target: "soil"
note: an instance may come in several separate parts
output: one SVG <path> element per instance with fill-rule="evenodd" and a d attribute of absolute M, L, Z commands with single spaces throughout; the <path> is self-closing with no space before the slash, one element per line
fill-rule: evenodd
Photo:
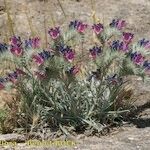
<path fill-rule="evenodd" d="M 19 144 L 14 148 L 19 150 L 34 149 L 45 150 L 43 149 L 54 150 L 118 150 L 149 150 L 150 144 L 150 83 L 144 83 L 144 85 L 140 79 L 134 79 L 132 84 L 135 89 L 136 97 L 138 97 L 138 101 L 134 105 L 138 107 L 138 109 L 129 121 L 132 123 L 127 124 L 119 128 L 115 129 L 111 133 L 106 136 L 99 137 L 86 137 L 83 135 L 79 135 L 75 137 L 75 141 L 77 141 L 77 145 L 71 148 L 61 148 L 28 148 L 24 143 Z M 65 26 L 69 21 L 75 18 L 80 19 L 89 23 L 92 21 L 91 12 L 91 0 L 59 0 L 62 4 L 65 13 L 64 15 L 59 5 L 57 0 L 47 0 L 44 5 L 43 0 L 7 0 L 13 20 L 14 28 L 15 33 L 24 37 L 30 36 L 31 32 L 31 28 L 27 19 L 25 11 L 30 19 L 30 23 L 35 27 L 33 32 L 37 33 L 42 36 L 44 36 L 44 13 L 47 21 L 47 28 L 53 24 Z M 150 0 L 95 0 L 95 9 L 96 15 L 103 23 L 107 24 L 114 18 L 122 18 L 126 20 L 128 24 L 127 31 L 134 32 L 137 40 L 143 37 L 150 39 Z M 0 0 L 0 28 L 2 29 L 0 33 L 0 41 L 7 37 L 10 33 L 7 24 L 6 10 L 3 3 L 3 0 Z M 0 98 L 5 97 L 5 93 L 0 93 Z M 1 147 L 0 149 L 14 149 L 9 147 L 4 148 Z"/>

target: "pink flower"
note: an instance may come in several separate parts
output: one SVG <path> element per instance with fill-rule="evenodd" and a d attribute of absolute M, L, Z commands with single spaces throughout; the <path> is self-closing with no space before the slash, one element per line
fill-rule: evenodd
<path fill-rule="evenodd" d="M 19 75 L 26 75 L 26 74 L 23 70 L 16 68 L 16 73 Z"/>
<path fill-rule="evenodd" d="M 32 38 L 32 47 L 35 48 L 39 48 L 40 46 L 40 38 L 38 37 L 34 37 L 36 38 Z"/>
<path fill-rule="evenodd" d="M 76 75 L 78 72 L 79 74 L 80 68 L 79 66 L 74 66 L 72 67 L 66 72 L 72 75 Z"/>
<path fill-rule="evenodd" d="M 90 51 L 89 57 L 93 59 L 96 59 L 97 56 L 102 53 L 102 47 L 94 46 L 93 48 L 89 49 L 89 53 Z"/>
<path fill-rule="evenodd" d="M 0 90 L 3 90 L 5 88 L 4 84 L 0 83 Z"/>
<path fill-rule="evenodd" d="M 8 80 L 12 82 L 14 84 L 16 84 L 19 76 L 18 75 L 16 71 L 12 72 L 7 74 L 9 75 L 7 76 Z"/>
<path fill-rule="evenodd" d="M 131 43 L 134 36 L 132 33 L 127 33 L 123 32 L 123 42 L 128 43 L 128 44 Z"/>
<path fill-rule="evenodd" d="M 35 75 L 38 79 L 42 80 L 46 78 L 46 76 L 45 72 L 35 71 Z"/>
<path fill-rule="evenodd" d="M 86 28 L 89 26 L 81 21 L 77 20 L 74 21 L 71 21 L 69 25 L 69 29 L 70 28 L 76 29 L 79 33 L 84 33 Z"/>
<path fill-rule="evenodd" d="M 18 47 L 20 47 L 22 45 L 21 38 L 16 36 L 13 36 L 10 40 L 10 42 L 11 46 Z"/>
<path fill-rule="evenodd" d="M 80 33 L 84 33 L 87 27 L 87 24 L 85 24 L 81 22 L 79 22 L 77 26 L 77 31 Z"/>
<path fill-rule="evenodd" d="M 128 52 L 129 50 L 129 48 L 128 43 L 121 42 L 119 46 L 119 50 L 123 51 L 124 52 Z"/>
<path fill-rule="evenodd" d="M 21 56 L 23 53 L 22 44 L 21 39 L 22 38 L 18 37 L 15 36 L 11 38 L 10 41 L 10 50 L 12 54 L 17 56 Z"/>
<path fill-rule="evenodd" d="M 20 47 L 11 47 L 10 50 L 13 55 L 19 56 L 23 55 L 23 49 Z"/>
<path fill-rule="evenodd" d="M 132 53 L 131 56 L 131 60 L 137 65 L 142 65 L 144 63 L 144 59 L 145 57 L 140 53 L 134 52 L 136 53 Z"/>
<path fill-rule="evenodd" d="M 117 19 L 113 19 L 111 23 L 110 22 L 110 27 L 114 27 L 118 29 L 118 30 L 122 30 L 123 26 L 124 28 L 126 24 L 124 20 L 119 19 L 115 20 Z"/>
<path fill-rule="evenodd" d="M 100 24 L 94 24 L 92 27 L 93 31 L 98 35 L 102 32 L 104 28 L 103 29 L 103 25 L 99 23 Z"/>
<path fill-rule="evenodd" d="M 69 51 L 64 53 L 64 57 L 67 61 L 72 62 L 75 56 L 75 53 L 71 50 Z"/>
<path fill-rule="evenodd" d="M 60 36 L 60 31 L 59 27 L 54 27 L 56 28 L 51 28 L 48 32 L 52 39 L 55 40 L 59 38 Z"/>
<path fill-rule="evenodd" d="M 145 39 L 144 37 L 143 39 L 138 42 L 138 43 L 140 46 L 146 48 L 144 49 L 149 49 L 150 47 L 150 41 Z"/>
<path fill-rule="evenodd" d="M 145 46 L 146 49 L 150 49 L 150 40 Z"/>
<path fill-rule="evenodd" d="M 44 63 L 44 59 L 39 55 L 33 55 L 32 57 L 36 64 L 37 63 L 39 65 L 40 65 Z"/>
<path fill-rule="evenodd" d="M 116 26 L 118 30 L 122 30 L 123 26 L 124 28 L 125 26 L 126 25 L 124 20 L 119 20 L 118 19 L 117 24 Z"/>

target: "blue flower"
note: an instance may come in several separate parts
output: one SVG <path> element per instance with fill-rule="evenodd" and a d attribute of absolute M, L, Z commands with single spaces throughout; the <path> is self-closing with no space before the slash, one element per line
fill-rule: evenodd
<path fill-rule="evenodd" d="M 118 50 L 120 46 L 120 44 L 119 40 L 115 40 L 115 42 L 114 40 L 111 46 L 110 46 L 112 50 Z"/>
<path fill-rule="evenodd" d="M 46 60 L 52 56 L 50 51 L 47 51 L 43 50 L 43 52 L 38 53 L 40 57 L 42 57 L 43 60 Z"/>
<path fill-rule="evenodd" d="M 113 19 L 111 23 L 110 22 L 110 27 L 114 27 L 118 29 L 119 30 L 120 30 L 124 27 L 125 27 L 126 24 L 124 20 L 118 19 Z"/>
<path fill-rule="evenodd" d="M 78 25 L 80 21 L 76 20 L 75 21 L 71 21 L 69 25 L 69 28 L 75 28 L 73 29 L 77 28 Z"/>
<path fill-rule="evenodd" d="M 150 70 L 150 61 L 149 63 L 147 59 L 143 64 L 143 66 L 146 70 Z"/>
<path fill-rule="evenodd" d="M 0 83 L 4 83 L 5 81 L 5 79 L 4 78 L 0 78 Z"/>
<path fill-rule="evenodd" d="M 38 37 L 35 37 L 31 38 L 27 39 L 29 40 L 25 40 L 25 48 L 34 48 L 35 49 L 40 47 L 40 38 Z"/>
<path fill-rule="evenodd" d="M 84 32 L 87 28 L 89 26 L 81 21 L 75 20 L 76 21 L 71 21 L 69 25 L 69 29 L 70 28 L 76 29 L 79 33 L 84 33 Z"/>
<path fill-rule="evenodd" d="M 149 50 L 150 46 L 150 41 L 145 39 L 144 37 L 143 39 L 138 42 L 138 43 L 141 47 L 148 48 Z"/>
<path fill-rule="evenodd" d="M 62 45 L 64 44 L 60 45 L 56 47 L 61 54 L 66 54 L 64 53 L 68 52 L 72 51 L 71 47 L 66 45 Z"/>
<path fill-rule="evenodd" d="M 137 56 L 137 52 L 133 52 L 135 53 L 131 53 L 130 56 L 131 60 L 132 60 Z"/>
<path fill-rule="evenodd" d="M 138 42 L 138 43 L 141 47 L 146 45 L 146 44 L 150 42 L 144 38 L 143 39 Z"/>
<path fill-rule="evenodd" d="M 116 23 L 116 20 L 114 18 L 110 24 L 110 27 L 115 27 Z"/>
<path fill-rule="evenodd" d="M 2 53 L 8 50 L 8 45 L 5 43 L 0 43 L 0 53 Z"/>
<path fill-rule="evenodd" d="M 25 40 L 25 48 L 31 48 L 32 46 L 32 39 L 30 38 L 29 40 Z"/>
<path fill-rule="evenodd" d="M 91 56 L 94 60 L 98 54 L 99 55 L 102 51 L 102 47 L 95 46 L 89 50 L 90 54 L 90 58 Z"/>
<path fill-rule="evenodd" d="M 12 78 L 17 79 L 18 77 L 18 75 L 16 71 L 13 72 L 8 74 L 8 78 L 11 79 Z"/>
<path fill-rule="evenodd" d="M 122 79 L 120 76 L 119 78 L 117 74 L 112 75 L 114 76 L 109 76 L 105 79 L 107 80 L 109 84 L 111 84 L 115 85 L 120 83 L 121 84 L 123 80 Z"/>
<path fill-rule="evenodd" d="M 80 71 L 80 67 L 78 66 L 74 66 L 72 67 L 65 72 L 69 74 L 71 75 L 75 75 Z"/>

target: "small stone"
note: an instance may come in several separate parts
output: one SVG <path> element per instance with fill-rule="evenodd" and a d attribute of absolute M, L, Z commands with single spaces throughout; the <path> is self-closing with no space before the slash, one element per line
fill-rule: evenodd
<path fill-rule="evenodd" d="M 135 139 L 132 137 L 127 138 L 132 141 L 133 140 Z"/>

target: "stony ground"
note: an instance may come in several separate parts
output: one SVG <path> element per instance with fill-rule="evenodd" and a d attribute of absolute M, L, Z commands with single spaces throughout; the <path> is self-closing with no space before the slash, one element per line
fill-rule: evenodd
<path fill-rule="evenodd" d="M 46 4 L 44 4 L 43 0 L 7 0 L 9 9 L 13 19 L 14 32 L 22 36 L 26 37 L 30 35 L 32 29 L 32 32 L 41 35 L 39 36 L 44 36 L 44 14 L 46 18 L 47 27 L 56 24 L 60 24 L 63 26 L 70 20 L 75 18 L 84 20 L 89 23 L 92 21 L 91 14 L 91 0 L 79 0 L 79 3 L 75 0 L 60 0 L 65 12 L 65 17 L 62 11 L 57 0 L 46 0 Z M 150 88 L 149 84 L 144 84 L 140 81 L 136 80 L 132 82 L 135 88 L 136 86 L 136 93 L 138 97 L 137 105 L 141 108 L 137 113 L 135 119 L 131 120 L 132 124 L 130 125 L 124 126 L 119 129 L 117 129 L 109 135 L 98 138 L 96 137 L 86 137 L 79 135 L 76 139 L 78 144 L 72 148 L 60 148 L 62 150 L 70 149 L 83 150 L 149 150 L 150 144 L 150 104 L 149 106 L 150 98 Z M 145 37 L 150 39 L 150 0 L 95 0 L 95 6 L 96 14 L 99 19 L 107 25 L 113 18 L 118 17 L 125 19 L 128 23 L 127 31 L 131 31 L 136 34 L 137 38 Z M 9 27 L 8 29 L 6 10 L 4 6 L 3 0 L 0 0 L 0 41 L 7 38 L 9 34 Z M 20 144 L 15 148 L 19 150 L 21 149 L 24 150 L 29 149 L 23 144 Z M 55 150 L 60 149 L 58 148 L 46 148 L 50 150 Z M 45 149 L 43 148 L 36 148 L 39 149 Z M 1 97 L 3 93 L 0 93 Z M 1 147 L 0 149 L 5 149 Z"/>
<path fill-rule="evenodd" d="M 87 22 L 91 22 L 91 11 L 92 13 L 91 4 L 91 0 L 78 0 L 59 0 L 61 3 L 64 10 L 64 14 L 62 11 L 57 0 L 45 0 L 45 5 L 43 0 L 7 0 L 7 6 L 12 16 L 14 31 L 16 33 L 23 36 L 27 36 L 30 35 L 31 28 L 33 28 L 34 32 L 40 34 L 44 33 L 44 15 L 45 13 L 47 27 L 54 25 L 52 24 L 62 25 L 62 26 L 70 20 L 75 18 L 83 20 Z M 105 1 L 99 0 L 92 0 L 96 3 L 94 9 L 96 11 L 96 15 L 103 23 L 107 24 L 114 18 L 119 17 L 125 19 L 128 23 L 127 30 L 132 31 L 137 34 L 137 37 L 146 37 L 148 38 L 150 34 L 150 29 L 149 31 L 150 25 L 150 0 L 103 0 Z M 7 25 L 7 19 L 6 10 L 4 6 L 3 0 L 0 0 L 0 29 L 1 35 L 6 36 L 6 34 L 9 34 L 9 28 Z M 30 20 L 30 24 L 29 21 L 27 21 Z"/>

